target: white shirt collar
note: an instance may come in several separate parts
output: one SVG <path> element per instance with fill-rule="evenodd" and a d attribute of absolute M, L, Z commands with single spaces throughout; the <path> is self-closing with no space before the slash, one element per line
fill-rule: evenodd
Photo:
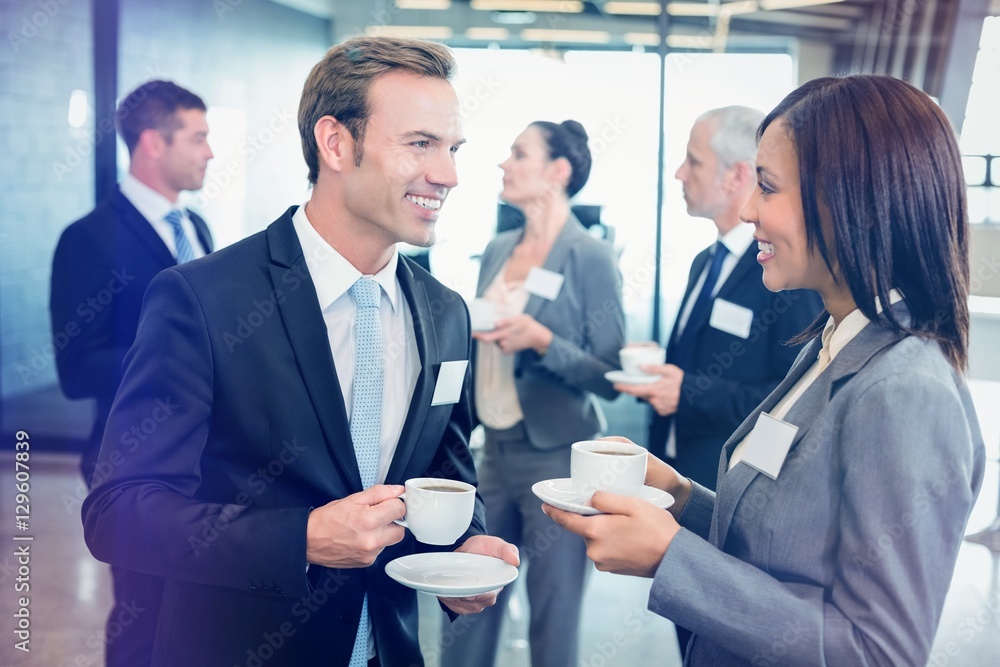
<path fill-rule="evenodd" d="M 718 241 L 724 245 L 731 255 L 738 259 L 744 255 L 753 242 L 754 230 L 753 226 L 742 222 L 718 238 Z"/>
<path fill-rule="evenodd" d="M 322 237 L 308 220 L 305 203 L 297 209 L 292 218 L 294 228 L 302 247 L 308 269 L 315 287 L 321 308 L 325 310 L 348 291 L 351 287 L 363 274 L 357 269 Z M 394 251 L 387 265 L 372 277 L 379 283 L 388 298 L 394 314 L 398 312 L 399 304 L 399 294 L 396 272 L 398 261 L 398 251 Z"/>
<path fill-rule="evenodd" d="M 136 178 L 129 172 L 121 181 L 120 188 L 122 193 L 148 221 L 162 221 L 171 210 L 179 210 L 186 217 L 186 210 L 178 203 L 172 203 L 164 196 Z"/>
<path fill-rule="evenodd" d="M 822 347 L 827 349 L 830 355 L 831 362 L 837 355 L 870 321 L 859 309 L 855 309 L 843 319 L 839 326 L 835 325 L 833 317 L 829 317 L 822 334 Z M 894 304 L 903 299 L 901 292 L 893 288 L 890 292 L 890 304 Z M 883 309 L 880 300 L 876 295 L 875 301 L 877 312 L 881 313 Z"/>

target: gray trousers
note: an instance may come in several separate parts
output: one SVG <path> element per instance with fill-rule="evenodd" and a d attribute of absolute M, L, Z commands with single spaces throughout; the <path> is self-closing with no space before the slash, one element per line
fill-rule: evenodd
<path fill-rule="evenodd" d="M 479 490 L 484 500 L 488 532 L 518 546 L 522 562 L 528 562 L 526 585 L 530 610 L 529 633 L 532 667 L 576 667 L 578 660 L 579 626 L 585 579 L 590 568 L 583 539 L 564 530 L 541 512 L 541 501 L 530 490 L 536 481 L 570 477 L 570 447 L 546 451 L 537 450 L 528 442 L 522 424 L 503 431 L 486 430 L 484 456 L 479 468 Z M 511 590 L 509 585 L 501 594 L 496 605 L 479 614 L 460 617 L 442 629 L 442 667 L 489 667 L 494 664 L 501 625 Z"/>

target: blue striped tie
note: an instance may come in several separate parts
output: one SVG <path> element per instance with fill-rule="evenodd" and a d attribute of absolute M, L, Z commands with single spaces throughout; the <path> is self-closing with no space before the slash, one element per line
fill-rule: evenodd
<path fill-rule="evenodd" d="M 383 367 L 382 348 L 382 335 L 379 314 L 382 287 L 370 277 L 361 277 L 349 290 L 356 307 L 355 326 L 355 361 L 350 429 L 363 487 L 368 488 L 377 481 L 382 404 Z M 364 600 L 357 634 L 349 667 L 365 667 L 368 662 L 369 619 L 366 593 Z"/>
<path fill-rule="evenodd" d="M 175 209 L 170 211 L 164 218 L 171 226 L 173 230 L 176 249 L 176 260 L 179 265 L 194 259 L 194 253 L 187 236 L 184 231 L 181 225 L 182 215 L 180 211 Z"/>

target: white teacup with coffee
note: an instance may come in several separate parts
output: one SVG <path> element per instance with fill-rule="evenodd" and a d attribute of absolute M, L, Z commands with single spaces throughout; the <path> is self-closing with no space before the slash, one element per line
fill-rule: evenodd
<path fill-rule="evenodd" d="M 467 483 L 455 480 L 440 478 L 413 478 L 405 482 L 405 492 L 399 497 L 404 501 L 406 508 L 406 515 L 396 523 L 409 529 L 419 542 L 432 545 L 449 545 L 454 543 L 464 534 L 471 524 L 475 503 L 475 487 Z"/>
<path fill-rule="evenodd" d="M 621 349 L 619 353 L 621 368 L 627 375 L 634 376 L 648 375 L 641 368 L 645 365 L 659 365 L 665 363 L 666 353 L 665 348 L 651 345 L 633 345 Z"/>
<path fill-rule="evenodd" d="M 647 460 L 647 450 L 633 443 L 626 443 L 614 441 L 592 440 L 576 442 L 571 447 L 571 482 L 576 493 L 587 500 L 599 489 L 622 495 L 637 496 L 644 486 Z"/>

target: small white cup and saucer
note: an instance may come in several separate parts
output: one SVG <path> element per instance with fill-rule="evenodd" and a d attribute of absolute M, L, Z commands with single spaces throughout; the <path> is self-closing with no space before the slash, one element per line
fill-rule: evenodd
<path fill-rule="evenodd" d="M 584 515 L 594 515 L 603 513 L 589 504 L 594 492 L 599 490 L 640 498 L 666 510 L 675 501 L 671 494 L 654 487 L 644 485 L 646 471 L 647 453 L 645 449 L 635 444 L 612 441 L 591 440 L 574 443 L 571 449 L 571 478 L 566 478 L 540 481 L 532 486 L 532 492 L 544 502 L 557 508 Z"/>
<path fill-rule="evenodd" d="M 496 327 L 497 320 L 501 318 L 496 304 L 486 299 L 481 298 L 477 298 L 466 303 L 469 311 L 471 332 L 484 332 L 493 331 Z"/>
<path fill-rule="evenodd" d="M 500 588 L 516 579 L 518 573 L 517 568 L 500 559 L 479 554 L 447 552 L 413 554 L 395 559 L 386 565 L 385 571 L 392 579 L 409 588 L 444 597 L 468 597 Z M 408 528 L 418 542 L 437 546 L 454 544 L 469 529 L 475 508 L 475 486 L 456 480 L 437 478 L 413 478 L 405 482 L 405 491 L 400 497 L 406 505 L 406 515 L 395 523 Z"/>
<path fill-rule="evenodd" d="M 642 365 L 660 365 L 665 363 L 666 353 L 665 348 L 651 345 L 631 345 L 620 350 L 619 357 L 622 369 L 605 373 L 604 378 L 613 383 L 636 384 L 648 384 L 658 381 L 661 376 L 656 374 L 650 374 L 642 371 Z"/>

